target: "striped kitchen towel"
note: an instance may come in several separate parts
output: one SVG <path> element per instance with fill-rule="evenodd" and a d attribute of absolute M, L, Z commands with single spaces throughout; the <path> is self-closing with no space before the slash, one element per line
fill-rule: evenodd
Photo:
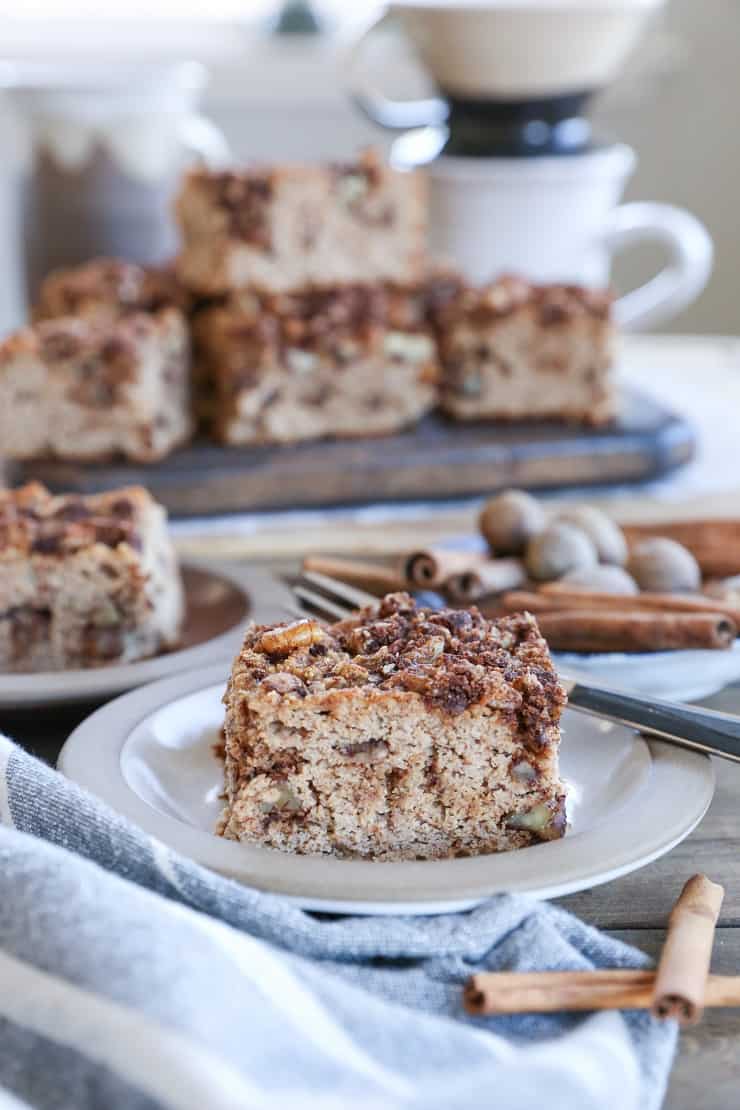
<path fill-rule="evenodd" d="M 471 912 L 435 917 L 316 918 L 279 899 L 219 877 L 168 850 L 6 739 L 0 736 L 0 1110 L 33 1107 L 42 1110 L 347 1110 L 440 1110 L 487 1106 L 513 1110 L 657 1110 L 663 1098 L 677 1035 L 672 1023 L 658 1024 L 642 1012 L 470 1019 L 461 1009 L 461 986 L 468 974 L 485 969 L 555 969 L 645 965 L 645 957 L 552 906 L 521 897 L 499 896 Z"/>

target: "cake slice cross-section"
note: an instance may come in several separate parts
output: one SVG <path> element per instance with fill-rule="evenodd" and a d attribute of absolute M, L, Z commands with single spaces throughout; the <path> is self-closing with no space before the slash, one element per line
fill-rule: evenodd
<path fill-rule="evenodd" d="M 198 314 L 193 325 L 198 408 L 222 443 L 240 445 L 308 440 L 323 437 L 373 436 L 396 431 L 419 420 L 436 403 L 438 371 L 435 344 L 426 320 L 421 296 L 417 290 L 361 285 L 308 288 L 292 294 L 269 295 L 244 292 Z"/>
<path fill-rule="evenodd" d="M 406 594 L 392 594 L 351 618 L 325 628 L 311 619 L 273 627 L 251 627 L 234 665 L 225 697 L 225 809 L 219 831 L 229 839 L 258 843 L 289 852 L 387 860 L 425 859 L 496 852 L 561 837 L 565 830 L 565 789 L 558 772 L 559 720 L 566 698 L 534 618 L 528 613 L 489 622 L 476 610 L 432 610 L 420 607 Z"/>
<path fill-rule="evenodd" d="M 576 424 L 599 425 L 609 422 L 617 413 L 617 393 L 613 377 L 615 336 L 610 293 L 569 285 L 536 285 L 513 276 L 504 276 L 486 287 L 461 287 L 436 303 L 434 312 L 442 371 L 441 407 L 457 420 L 495 419 L 499 420 L 552 419 Z"/>
<path fill-rule="evenodd" d="M 0 491 L 0 672 L 32 672 L 94 667 L 110 663 L 136 661 L 177 645 L 184 613 L 183 591 L 176 556 L 167 532 L 165 512 L 142 487 L 131 487 L 85 497 L 74 495 L 54 496 L 36 482 L 16 490 Z"/>
<path fill-rule="evenodd" d="M 150 313 L 139 312 L 106 322 L 96 319 L 69 317 L 45 320 L 16 332 L 0 344 L 0 453 L 10 459 L 50 457 L 84 460 L 120 456 L 144 463 L 161 459 L 188 438 L 191 430 L 189 358 L 189 335 L 183 314 L 173 307 Z"/>

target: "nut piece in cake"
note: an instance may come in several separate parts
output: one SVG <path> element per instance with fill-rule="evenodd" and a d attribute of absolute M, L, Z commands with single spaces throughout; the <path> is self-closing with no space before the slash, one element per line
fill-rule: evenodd
<path fill-rule="evenodd" d="M 375 281 L 410 282 L 422 277 L 426 229 L 426 200 L 421 176 L 391 170 L 369 151 L 352 165 L 261 167 L 223 172 L 198 169 L 187 175 L 175 206 L 183 243 L 177 266 L 179 278 L 191 291 L 210 297 L 251 286 L 274 291 L 286 291 L 306 284 Z"/>
<path fill-rule="evenodd" d="M 328 436 L 360 436 L 390 433 L 416 421 L 435 404 L 438 373 L 435 344 L 426 322 L 423 296 L 416 290 L 364 285 L 315 287 L 291 294 L 259 294 L 248 292 L 232 296 L 225 304 L 202 311 L 195 319 L 194 332 L 198 409 L 223 443 L 234 444 L 298 441 Z"/>
<path fill-rule="evenodd" d="M 110 322 L 135 312 L 156 312 L 166 307 L 188 308 L 188 296 L 177 281 L 173 271 L 167 268 L 144 267 L 134 263 L 114 258 L 99 258 L 78 266 L 55 270 L 43 281 L 33 313 L 34 321 L 69 316 L 93 318 L 101 322 Z"/>
<path fill-rule="evenodd" d="M 225 697 L 225 809 L 220 830 L 227 838 L 261 843 L 285 851 L 390 860 L 438 858 L 508 850 L 563 836 L 565 829 L 565 789 L 558 772 L 559 720 L 566 699 L 533 616 L 523 614 L 488 622 L 476 609 L 436 611 L 418 607 L 407 594 L 392 594 L 353 617 L 325 628 L 310 619 L 272 628 L 251 627 L 234 665 Z"/>
<path fill-rule="evenodd" d="M 0 345 L 0 443 L 4 457 L 21 459 L 49 456 L 78 459 L 98 459 L 119 455 L 144 463 L 162 458 L 189 437 L 191 427 L 189 367 L 189 338 L 184 317 L 178 309 L 166 308 L 154 313 L 136 313 L 110 322 L 69 317 L 43 321 L 14 333 Z"/>
<path fill-rule="evenodd" d="M 0 670 L 6 672 L 49 671 L 139 660 L 177 645 L 183 616 L 183 594 L 177 560 L 167 532 L 165 512 L 143 488 L 133 487 L 85 497 L 51 495 L 43 486 L 33 483 L 16 490 L 0 492 Z"/>
<path fill-rule="evenodd" d="M 537 286 L 514 277 L 504 277 L 482 289 L 465 289 L 437 305 L 435 316 L 443 374 L 442 407 L 453 418 L 468 420 L 491 418 L 507 420 L 550 418 L 599 426 L 615 416 L 616 396 L 611 376 L 615 332 L 610 317 L 611 296 L 574 286 L 554 285 Z"/>

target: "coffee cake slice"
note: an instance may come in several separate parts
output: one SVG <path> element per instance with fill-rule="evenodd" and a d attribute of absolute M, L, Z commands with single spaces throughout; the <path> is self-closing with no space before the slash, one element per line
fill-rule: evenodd
<path fill-rule="evenodd" d="M 443 376 L 441 395 L 442 408 L 454 418 L 464 420 L 489 419 L 509 420 L 550 419 L 601 426 L 615 416 L 617 399 L 612 374 L 616 330 L 611 319 L 611 295 L 570 285 L 536 285 L 508 275 L 483 288 L 460 288 L 435 306 L 434 314 Z"/>
<path fill-rule="evenodd" d="M 238 445 L 306 440 L 324 437 L 372 436 L 393 432 L 414 423 L 436 404 L 438 372 L 435 344 L 426 320 L 424 299 L 417 291 L 368 284 L 310 288 L 291 294 L 243 293 L 197 315 L 193 326 L 198 407 L 221 442 Z"/>
<path fill-rule="evenodd" d="M 92 667 L 141 659 L 177 645 L 183 617 L 183 593 L 176 556 L 168 535 L 165 510 L 140 486 L 89 496 L 53 496 L 40 484 L 34 482 L 14 491 L 0 491 L 0 672 L 33 672 Z"/>
<path fill-rule="evenodd" d="M 184 285 L 201 296 L 215 296 L 252 286 L 277 293 L 317 282 L 328 284 L 369 281 L 413 282 L 423 275 L 426 228 L 426 201 L 423 180 L 420 175 L 392 170 L 370 152 L 348 165 L 259 167 L 220 172 L 199 168 L 187 175 L 175 206 L 183 243 L 176 270 Z"/>
<path fill-rule="evenodd" d="M 144 463 L 160 459 L 188 438 L 191 430 L 189 358 L 189 337 L 184 315 L 173 307 L 150 313 L 136 313 L 112 321 L 67 317 L 43 321 L 14 333 L 0 345 L 0 455 L 14 459 L 54 457 L 84 460 L 121 456 Z"/>
<path fill-rule="evenodd" d="M 509 850 L 561 837 L 565 830 L 565 788 L 558 775 L 559 721 L 566 697 L 534 618 L 528 613 L 489 622 L 476 610 L 431 610 L 418 607 L 407 594 L 393 594 L 349 619 L 325 628 L 313 621 L 250 629 L 232 671 L 225 698 L 225 808 L 220 832 L 227 838 L 258 843 L 291 852 L 390 860 L 439 858 Z"/>

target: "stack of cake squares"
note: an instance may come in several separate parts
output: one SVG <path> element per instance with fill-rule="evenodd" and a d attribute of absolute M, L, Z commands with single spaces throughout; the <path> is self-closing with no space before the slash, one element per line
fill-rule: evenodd
<path fill-rule="evenodd" d="M 330 436 L 380 435 L 415 423 L 436 404 L 454 420 L 552 418 L 599 425 L 614 416 L 615 397 L 611 379 L 613 329 L 609 294 L 566 285 L 539 286 L 507 275 L 482 288 L 472 288 L 452 272 L 431 263 L 425 251 L 427 209 L 423 178 L 419 173 L 394 172 L 370 152 L 352 165 L 283 168 L 224 173 L 197 171 L 188 177 L 176 207 L 184 245 L 177 264 L 179 278 L 195 297 L 212 299 L 195 317 L 194 338 L 200 405 L 218 439 L 225 443 L 287 442 Z"/>
<path fill-rule="evenodd" d="M 507 275 L 477 289 L 426 254 L 427 204 L 422 174 L 394 171 L 369 151 L 352 164 L 261 167 L 220 171 L 198 168 L 185 176 L 175 205 L 182 246 L 172 265 L 158 270 L 114 259 L 100 259 L 49 275 L 41 288 L 32 323 L 0 343 L 0 454 L 9 458 L 53 457 L 91 461 L 119 456 L 139 462 L 156 462 L 190 439 L 196 424 L 219 443 L 238 446 L 389 434 L 414 425 L 436 406 L 452 421 L 550 419 L 596 425 L 612 420 L 617 406 L 612 374 L 614 332 L 609 294 L 568 285 L 540 285 Z"/>
<path fill-rule="evenodd" d="M 196 370 L 201 408 L 218 440 L 230 444 L 288 442 L 330 436 L 361 436 L 388 433 L 415 422 L 436 403 L 438 376 L 436 348 L 420 291 L 425 271 L 426 204 L 421 176 L 391 171 L 370 153 L 354 164 L 214 173 L 197 170 L 187 178 L 176 206 L 183 244 L 177 267 L 180 279 L 196 297 L 208 299 L 194 319 Z"/>

